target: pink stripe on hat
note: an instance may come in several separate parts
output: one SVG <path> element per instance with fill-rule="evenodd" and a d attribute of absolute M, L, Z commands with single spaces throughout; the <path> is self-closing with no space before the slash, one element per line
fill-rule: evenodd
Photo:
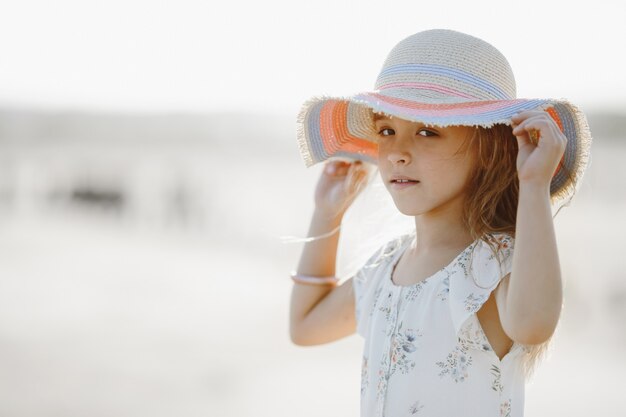
<path fill-rule="evenodd" d="M 470 115 L 481 114 L 490 111 L 497 110 L 508 107 L 518 102 L 523 102 L 523 99 L 519 99 L 507 101 L 488 101 L 464 103 L 459 103 L 451 105 L 439 104 L 418 103 L 411 101 L 390 97 L 379 94 L 371 94 L 370 96 L 377 99 L 392 105 L 402 110 L 408 110 L 412 113 L 410 110 L 416 110 L 416 114 L 434 116 L 459 115 Z"/>

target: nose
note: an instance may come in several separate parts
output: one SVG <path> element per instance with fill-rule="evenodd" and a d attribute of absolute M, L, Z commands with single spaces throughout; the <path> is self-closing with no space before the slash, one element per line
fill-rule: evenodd
<path fill-rule="evenodd" d="M 406 165 L 411 161 L 411 157 L 409 152 L 405 148 L 398 146 L 394 146 L 393 148 L 388 150 L 387 155 L 387 159 L 394 165 L 402 164 Z"/>

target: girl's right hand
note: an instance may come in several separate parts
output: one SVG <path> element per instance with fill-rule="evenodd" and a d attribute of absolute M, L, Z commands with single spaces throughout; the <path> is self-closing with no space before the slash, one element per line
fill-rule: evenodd
<path fill-rule="evenodd" d="M 315 199 L 316 211 L 321 213 L 330 218 L 340 218 L 350 206 L 356 197 L 364 187 L 368 174 L 367 170 L 361 161 L 348 162 L 334 160 L 327 161 L 316 187 L 315 194 Z"/>

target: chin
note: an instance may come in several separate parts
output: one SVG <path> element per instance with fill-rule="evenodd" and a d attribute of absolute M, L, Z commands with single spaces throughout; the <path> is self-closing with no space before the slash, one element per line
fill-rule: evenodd
<path fill-rule="evenodd" d="M 417 216 L 425 213 L 429 211 L 429 209 L 425 207 L 421 207 L 416 204 L 408 204 L 405 202 L 398 202 L 394 200 L 394 203 L 399 212 L 404 215 L 411 216 Z"/>

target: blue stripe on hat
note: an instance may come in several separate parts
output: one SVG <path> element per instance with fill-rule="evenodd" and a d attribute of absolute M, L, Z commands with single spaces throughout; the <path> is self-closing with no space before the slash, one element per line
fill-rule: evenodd
<path fill-rule="evenodd" d="M 418 64 L 402 64 L 388 67 L 381 72 L 378 78 L 389 75 L 420 72 L 428 74 L 442 75 L 457 79 L 479 88 L 491 92 L 496 98 L 505 100 L 512 99 L 505 92 L 495 85 L 481 78 L 467 72 L 453 68 L 438 65 Z"/>
<path fill-rule="evenodd" d="M 326 159 L 329 155 L 323 150 L 323 141 L 320 130 L 320 120 L 321 110 L 323 106 L 324 102 L 317 102 L 310 110 L 307 116 L 309 120 L 307 123 L 308 127 L 309 143 L 314 162 L 321 161 Z"/>

